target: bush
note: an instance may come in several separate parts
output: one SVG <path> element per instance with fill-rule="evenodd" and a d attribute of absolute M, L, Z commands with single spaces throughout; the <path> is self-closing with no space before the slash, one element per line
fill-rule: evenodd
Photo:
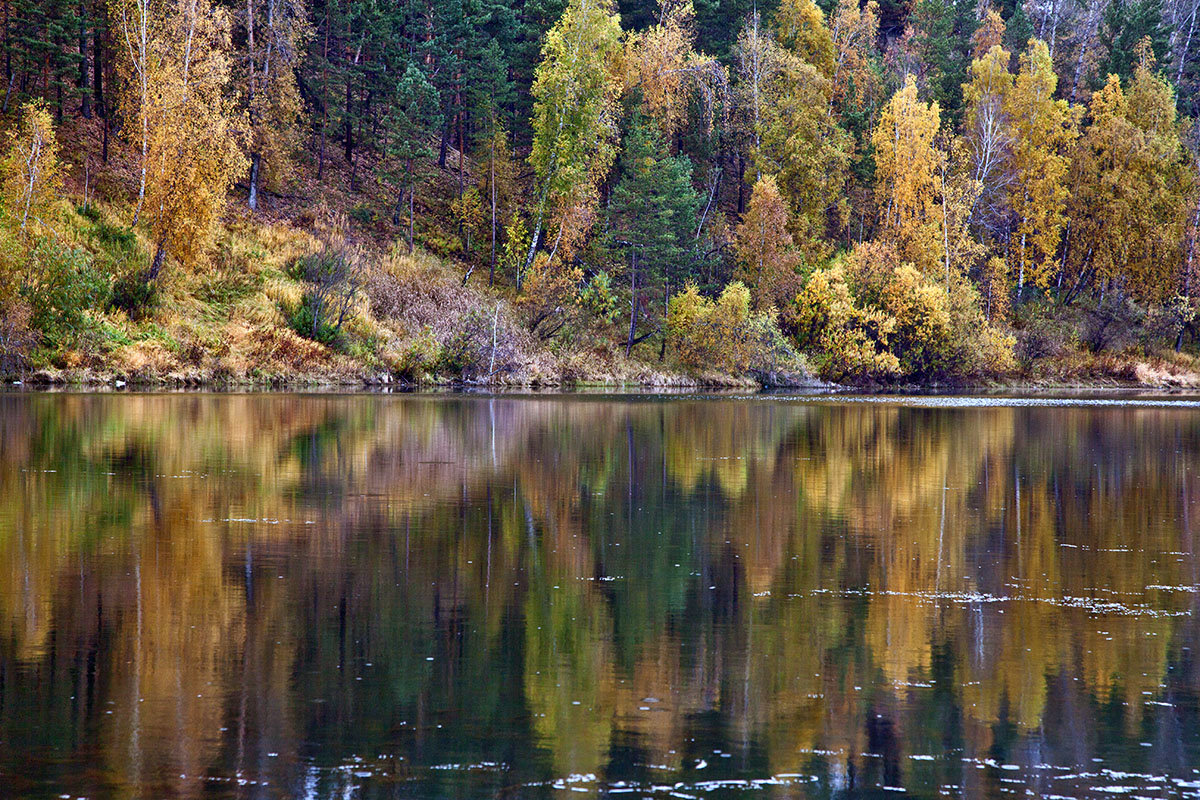
<path fill-rule="evenodd" d="M 371 225 L 375 223 L 377 219 L 377 215 L 376 211 L 366 204 L 359 204 L 352 207 L 348 212 L 348 216 L 355 221 L 364 225 Z"/>
<path fill-rule="evenodd" d="M 583 279 L 582 269 L 574 268 L 562 268 L 549 265 L 544 257 L 539 256 L 526 277 L 522 293 L 517 302 L 518 310 L 522 313 L 527 329 L 535 336 L 544 341 L 553 337 L 574 321 L 580 309 L 579 287 Z"/>
<path fill-rule="evenodd" d="M 1015 354 L 1018 364 L 1027 371 L 1038 360 L 1060 356 L 1067 348 L 1068 341 L 1061 324 L 1052 319 L 1038 316 L 1029 320 L 1028 324 L 1019 332 L 1016 341 Z"/>
<path fill-rule="evenodd" d="M 426 373 L 435 371 L 441 360 L 442 351 L 430 327 L 424 326 L 418 335 L 408 340 L 403 348 L 390 365 L 393 372 L 410 381 L 414 381 L 420 378 Z"/>
<path fill-rule="evenodd" d="M 510 346 L 500 338 L 497 311 L 490 314 L 482 309 L 475 308 L 459 319 L 456 333 L 443 345 L 439 367 L 445 372 L 467 380 L 489 379 L 496 372 L 509 370 L 512 366 L 514 353 Z"/>
<path fill-rule="evenodd" d="M 89 254 L 79 249 L 65 247 L 49 239 L 43 239 L 36 242 L 26 259 L 20 293 L 29 307 L 31 327 L 55 338 L 73 337 L 82 326 L 84 310 L 102 305 L 109 288 L 107 277 L 95 268 Z"/>
<path fill-rule="evenodd" d="M 145 270 L 139 268 L 128 271 L 117 277 L 113 284 L 108 304 L 110 308 L 123 310 L 133 319 L 141 319 L 158 305 L 159 292 L 157 283 L 146 279 Z"/>
<path fill-rule="evenodd" d="M 498 308 L 494 300 L 462 285 L 461 276 L 419 249 L 414 255 L 395 251 L 382 268 L 372 272 L 366 286 L 372 313 L 378 319 L 400 323 L 411 333 L 405 347 L 393 361 L 393 370 L 414 379 L 427 372 L 441 372 L 465 380 L 478 380 L 512 371 L 531 346 L 529 335 L 502 303 Z M 493 361 L 493 336 L 495 343 L 495 356 Z"/>
<path fill-rule="evenodd" d="M 912 376 L 936 376 L 945 374 L 966 365 L 955 363 L 956 357 L 965 355 L 956 351 L 949 309 L 950 301 L 945 287 L 926 282 L 913 266 L 906 264 L 895 269 L 882 291 L 883 309 L 896 321 L 889 344 L 892 351 L 898 357 L 901 374 Z"/>
<path fill-rule="evenodd" d="M 739 281 L 726 286 L 716 301 L 701 296 L 695 285 L 689 285 L 669 301 L 667 324 L 668 334 L 680 362 L 694 369 L 711 368 L 740 375 L 752 369 L 764 371 L 793 370 L 801 368 L 800 360 L 778 328 L 772 314 L 750 312 L 750 291 Z"/>
<path fill-rule="evenodd" d="M 0 303 L 0 374 L 9 374 L 22 369 L 27 365 L 29 353 L 36 343 L 37 337 L 30 325 L 31 313 L 28 305 L 21 297 L 11 297 Z"/>
<path fill-rule="evenodd" d="M 339 246 L 327 245 L 319 252 L 296 260 L 288 269 L 289 274 L 308 283 L 310 287 L 304 294 L 299 304 L 281 309 L 292 329 L 299 335 L 334 348 L 343 346 L 342 327 L 350 312 L 361 285 L 361 258 L 358 250 L 343 244 Z"/>
<path fill-rule="evenodd" d="M 824 377 L 833 380 L 892 377 L 900 372 L 899 359 L 888 349 L 889 338 L 896 326 L 896 320 L 882 310 L 857 304 L 847 282 L 844 268 L 838 267 L 815 271 L 795 301 L 796 339 L 799 347 L 813 354 L 818 371 Z"/>
<path fill-rule="evenodd" d="M 1140 325 L 1142 315 L 1139 309 L 1126 297 L 1114 291 L 1103 298 L 1095 308 L 1089 309 L 1084 318 L 1080 332 L 1082 342 L 1091 353 L 1098 353 L 1112 349 L 1119 349 L 1128 343 L 1130 333 Z"/>
<path fill-rule="evenodd" d="M 324 314 L 320 302 L 312 292 L 305 292 L 299 303 L 281 309 L 290 328 L 302 337 L 318 342 L 334 349 L 340 349 L 344 344 L 340 320 L 335 326 Z"/>

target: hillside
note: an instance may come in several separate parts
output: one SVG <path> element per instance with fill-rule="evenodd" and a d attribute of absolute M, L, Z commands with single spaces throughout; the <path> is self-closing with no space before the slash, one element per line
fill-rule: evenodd
<path fill-rule="evenodd" d="M 407 0 L 386 6 L 355 0 L 158 3 L 154 0 L 41 2 L 6 13 L 0 215 L 0 372 L 23 380 L 178 384 L 463 383 L 531 385 L 750 385 L 831 382 L 878 387 L 985 383 L 1199 385 L 1200 131 L 1194 92 L 1200 71 L 1192 36 L 1200 0 L 1065 4 L 776 0 L 760 5 L 653 2 Z"/>

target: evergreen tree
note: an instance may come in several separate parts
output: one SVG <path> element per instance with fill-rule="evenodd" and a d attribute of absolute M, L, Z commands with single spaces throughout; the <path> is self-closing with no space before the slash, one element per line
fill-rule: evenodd
<path fill-rule="evenodd" d="M 638 335 L 639 318 L 649 313 L 649 307 L 659 301 L 664 309 L 672 287 L 679 288 L 691 276 L 689 253 L 695 238 L 699 198 L 691 182 L 691 164 L 686 157 L 670 155 L 657 124 L 640 111 L 634 111 L 625 140 L 619 168 L 619 178 L 610 198 L 608 233 L 613 244 L 627 253 L 629 259 L 630 301 L 630 323 L 626 349 L 628 353 L 637 342 L 653 334 L 657 329 Z"/>
<path fill-rule="evenodd" d="M 1099 35 L 1101 43 L 1107 52 L 1107 57 L 1102 63 L 1102 75 L 1116 74 L 1124 81 L 1131 79 L 1138 63 L 1137 52 L 1138 44 L 1147 38 L 1155 57 L 1165 61 L 1168 56 L 1170 29 L 1163 23 L 1162 0 L 1111 0 L 1105 11 Z"/>

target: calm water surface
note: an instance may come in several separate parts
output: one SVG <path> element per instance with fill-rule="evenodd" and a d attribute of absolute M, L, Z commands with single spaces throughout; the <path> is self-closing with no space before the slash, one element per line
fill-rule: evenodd
<path fill-rule="evenodd" d="M 1200 797 L 1200 408 L 1193 404 L 854 399 L 0 394 L 0 797 L 173 798 L 566 798 L 580 793 L 633 797 L 1096 797 Z"/>

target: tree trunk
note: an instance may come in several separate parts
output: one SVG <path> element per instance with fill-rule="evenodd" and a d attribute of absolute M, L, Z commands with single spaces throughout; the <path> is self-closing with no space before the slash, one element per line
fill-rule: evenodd
<path fill-rule="evenodd" d="M 330 23 L 329 14 L 330 2 L 326 1 L 325 6 L 325 32 L 323 45 L 322 68 L 322 116 L 320 136 L 318 148 L 318 158 L 317 179 L 319 183 L 322 179 L 324 163 L 328 118 L 329 99 L 328 88 Z"/>
<path fill-rule="evenodd" d="M 92 118 L 91 99 L 88 90 L 88 66 L 87 45 L 86 12 L 84 0 L 79 1 L 79 49 L 80 57 L 78 81 L 78 88 L 81 95 L 81 114 L 83 118 L 88 119 Z"/>
<path fill-rule="evenodd" d="M 253 211 L 257 211 L 257 199 L 258 193 L 257 188 L 261 159 L 261 153 L 253 153 L 251 157 L 249 180 L 249 189 L 248 206 Z"/>
<path fill-rule="evenodd" d="M 103 74 L 105 62 L 103 56 L 103 31 L 101 23 L 103 16 L 99 15 L 93 28 L 92 66 L 93 99 L 96 114 L 103 118 L 107 118 L 103 87 Z"/>
<path fill-rule="evenodd" d="M 411 184 L 408 190 L 409 195 L 408 197 L 409 225 L 408 236 L 409 252 L 411 255 L 414 250 L 414 236 L 415 232 L 414 213 L 414 201 L 415 187 Z M 410 171 L 411 169 L 411 159 L 410 161 Z"/>
<path fill-rule="evenodd" d="M 144 274 L 144 283 L 149 284 L 155 281 L 160 273 L 165 261 L 167 243 L 165 238 L 158 242 L 153 260 L 150 267 Z"/>
<path fill-rule="evenodd" d="M 448 150 L 448 145 L 451 127 L 454 118 L 449 118 L 442 130 L 439 148 L 438 165 L 439 169 L 445 169 Z"/>
<path fill-rule="evenodd" d="M 353 164 L 353 123 L 352 119 L 353 97 L 353 90 L 352 83 L 348 77 L 346 82 L 345 101 L 344 136 L 344 146 L 345 160 L 349 163 Z"/>
<path fill-rule="evenodd" d="M 631 315 L 630 326 L 627 340 L 626 357 L 630 356 L 636 332 L 636 322 L 637 318 L 638 302 L 636 278 L 637 271 L 636 266 L 636 249 L 631 250 Z"/>

